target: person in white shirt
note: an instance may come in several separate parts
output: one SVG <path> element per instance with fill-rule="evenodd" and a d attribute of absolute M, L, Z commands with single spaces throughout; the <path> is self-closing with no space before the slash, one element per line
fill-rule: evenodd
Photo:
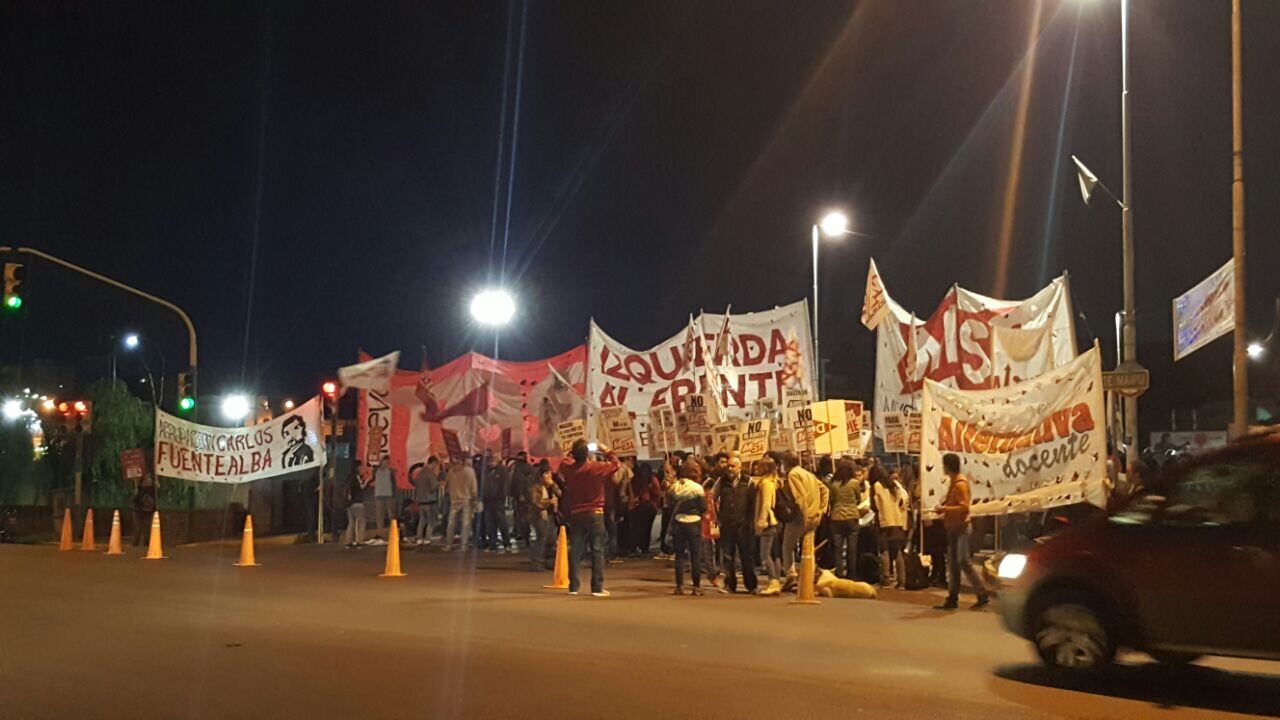
<path fill-rule="evenodd" d="M 682 468 L 679 476 L 668 491 L 668 502 L 672 508 L 672 532 L 674 537 L 675 555 L 675 594 L 683 595 L 684 564 L 686 557 L 691 564 L 692 595 L 701 595 L 700 583 L 701 577 L 700 556 L 702 516 L 707 510 L 705 491 L 701 484 L 691 478 L 686 470 Z"/>
<path fill-rule="evenodd" d="M 465 551 L 470 545 L 472 523 L 474 512 L 474 506 L 478 493 L 478 484 L 475 472 L 467 461 L 451 463 L 445 477 L 445 491 L 449 498 L 450 504 L 444 546 L 444 551 L 451 551 L 454 532 L 461 532 L 460 548 Z"/>
<path fill-rule="evenodd" d="M 881 552 L 882 586 L 888 587 L 896 583 L 898 589 L 905 589 L 906 577 L 903 551 L 906 541 L 910 497 L 902 483 L 899 471 L 893 470 L 885 480 L 882 476 L 874 485 L 873 492 L 876 514 L 879 520 L 879 545 Z"/>

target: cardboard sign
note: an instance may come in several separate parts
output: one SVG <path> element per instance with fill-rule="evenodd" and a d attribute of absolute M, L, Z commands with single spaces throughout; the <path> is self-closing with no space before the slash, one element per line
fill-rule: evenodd
<path fill-rule="evenodd" d="M 844 400 L 828 400 L 810 404 L 813 451 L 819 455 L 837 455 L 849 451 L 849 437 L 847 429 L 847 415 Z"/>
<path fill-rule="evenodd" d="M 637 444 L 634 423 L 628 408 L 624 406 L 601 408 L 598 418 L 601 439 L 619 456 L 633 456 L 637 454 Z"/>
<path fill-rule="evenodd" d="M 742 423 L 732 422 L 719 424 L 713 427 L 711 433 L 712 439 L 711 452 L 732 452 L 740 450 L 742 434 Z"/>
<path fill-rule="evenodd" d="M 123 479 L 130 482 L 138 482 L 144 477 L 146 469 L 146 460 L 144 451 L 141 448 L 125 449 L 120 452 L 120 460 Z"/>
<path fill-rule="evenodd" d="M 803 388 L 790 388 L 784 391 L 783 399 L 785 408 L 791 408 L 803 406 L 808 406 L 810 403 L 810 394 L 808 390 Z"/>
<path fill-rule="evenodd" d="M 650 409 L 649 417 L 652 425 L 655 429 L 655 438 L 656 450 L 661 453 L 668 453 L 682 448 L 681 447 L 678 430 L 677 416 L 670 404 L 663 404 Z"/>
<path fill-rule="evenodd" d="M 922 434 L 922 412 L 911 412 L 907 414 L 906 439 L 906 452 L 913 454 L 920 454 L 921 450 Z"/>
<path fill-rule="evenodd" d="M 556 427 L 556 434 L 557 442 L 562 452 L 568 452 L 576 441 L 581 439 L 585 439 L 586 433 L 585 421 L 581 419 L 576 419 L 569 421 L 558 423 Z"/>
<path fill-rule="evenodd" d="M 763 458 L 766 452 L 770 449 L 771 423 L 770 419 L 755 419 L 742 424 L 742 433 L 739 449 L 740 457 L 744 463 L 749 463 Z"/>
<path fill-rule="evenodd" d="M 898 412 L 885 412 L 883 416 L 884 437 L 883 439 L 885 453 L 907 453 L 907 427 L 905 414 Z"/>

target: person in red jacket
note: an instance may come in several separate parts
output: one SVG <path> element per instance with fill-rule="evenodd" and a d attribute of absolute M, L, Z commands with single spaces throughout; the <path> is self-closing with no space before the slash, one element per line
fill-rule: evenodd
<path fill-rule="evenodd" d="M 564 480 L 564 489 L 561 506 L 566 511 L 570 547 L 569 570 L 569 595 L 577 595 L 580 587 L 578 568 L 589 542 L 591 548 L 592 558 L 591 592 L 594 597 L 609 597 L 609 592 L 604 587 L 604 556 L 607 537 L 604 515 L 606 485 L 619 467 L 619 461 L 606 446 L 600 448 L 605 454 L 605 461 L 590 461 L 587 442 L 580 439 L 573 444 L 568 455 L 561 461 L 559 471 Z"/>

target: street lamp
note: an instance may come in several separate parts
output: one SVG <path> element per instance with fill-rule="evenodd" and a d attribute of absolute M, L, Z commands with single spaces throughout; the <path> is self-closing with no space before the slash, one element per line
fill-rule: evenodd
<path fill-rule="evenodd" d="M 23 408 L 21 402 L 15 399 L 10 399 L 3 402 L 3 415 L 6 420 L 13 421 L 21 416 Z"/>
<path fill-rule="evenodd" d="M 487 289 L 476 294 L 470 305 L 470 311 L 474 320 L 480 324 L 494 326 L 502 326 L 508 324 L 514 316 L 516 308 L 514 299 L 510 293 L 502 289 Z"/>
<path fill-rule="evenodd" d="M 135 333 L 130 333 L 124 337 L 123 342 L 125 348 L 130 350 L 138 348 L 139 343 L 139 336 Z"/>
<path fill-rule="evenodd" d="M 1246 352 L 1249 358 L 1256 361 L 1261 359 L 1266 353 L 1266 347 L 1260 342 L 1255 341 L 1248 344 Z"/>
<path fill-rule="evenodd" d="M 166 366 L 166 359 L 163 352 L 156 348 L 160 358 L 161 379 L 158 390 L 151 370 L 146 360 L 146 354 L 143 350 L 138 352 L 138 356 L 147 376 L 146 380 L 151 387 L 152 403 L 154 407 L 159 407 L 164 399 L 164 390 Z M 140 349 L 140 336 L 136 333 L 129 333 L 123 337 L 122 343 L 126 350 L 132 351 Z M 114 350 L 113 352 L 113 374 L 114 372 Z"/>
<path fill-rule="evenodd" d="M 822 369 L 819 340 L 819 241 L 820 235 L 824 234 L 829 238 L 858 234 L 848 230 L 849 221 L 846 215 L 838 211 L 832 211 L 825 215 L 818 224 L 812 225 L 813 305 L 812 331 L 813 339 L 813 361 L 812 370 L 819 399 L 825 399 L 825 374 Z"/>
<path fill-rule="evenodd" d="M 284 401 L 283 406 L 286 411 L 293 410 L 295 406 L 295 402 L 290 399 Z"/>
<path fill-rule="evenodd" d="M 221 411 L 226 419 L 238 422 L 243 420 L 248 416 L 251 411 L 251 403 L 248 397 L 242 394 L 232 394 L 224 397 L 221 404 Z"/>

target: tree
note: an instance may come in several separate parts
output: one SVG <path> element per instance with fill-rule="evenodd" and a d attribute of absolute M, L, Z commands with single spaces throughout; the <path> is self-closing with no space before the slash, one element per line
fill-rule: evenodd
<path fill-rule="evenodd" d="M 119 380 L 103 379 L 90 386 L 87 395 L 93 405 L 92 432 L 84 447 L 84 466 L 86 478 L 92 485 L 95 500 L 99 503 L 114 505 L 126 505 L 133 490 L 123 482 L 120 464 L 120 452 L 126 449 L 150 446 L 154 431 L 154 413 L 144 402 L 129 392 L 127 386 Z"/>
<path fill-rule="evenodd" d="M 0 504 L 17 502 L 17 495 L 31 477 L 34 458 L 31 434 L 24 418 L 18 421 L 0 420 Z"/>

